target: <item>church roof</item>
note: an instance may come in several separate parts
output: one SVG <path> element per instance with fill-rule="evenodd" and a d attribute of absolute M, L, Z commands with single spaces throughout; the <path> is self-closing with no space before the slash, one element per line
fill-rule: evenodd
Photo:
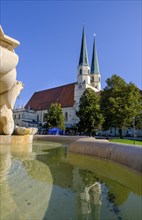
<path fill-rule="evenodd" d="M 84 28 L 83 29 L 82 38 L 81 47 L 80 54 L 79 63 L 79 67 L 80 65 L 89 66 L 88 57 L 87 51 L 86 38 Z"/>
<path fill-rule="evenodd" d="M 74 91 L 75 83 L 70 83 L 72 84 L 69 84 L 53 88 L 36 92 L 33 95 L 26 105 L 25 108 L 27 109 L 29 108 L 37 111 L 40 110 L 44 110 L 49 109 L 51 104 L 54 103 L 60 103 L 62 108 L 73 107 L 74 103 Z"/>
<path fill-rule="evenodd" d="M 93 48 L 92 57 L 91 70 L 91 74 L 97 73 L 96 74 L 100 73 L 98 59 L 97 51 L 96 44 L 96 40 L 94 35 L 94 38 Z"/>

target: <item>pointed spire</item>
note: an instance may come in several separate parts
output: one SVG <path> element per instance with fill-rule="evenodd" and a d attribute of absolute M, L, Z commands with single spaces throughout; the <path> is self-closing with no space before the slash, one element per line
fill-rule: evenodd
<path fill-rule="evenodd" d="M 96 41 L 95 36 L 96 36 L 94 33 L 94 39 L 93 50 L 92 57 L 91 70 L 91 74 L 97 73 L 96 74 L 100 73 L 99 68 L 98 59 L 96 45 Z"/>
<path fill-rule="evenodd" d="M 82 40 L 81 45 L 80 57 L 79 60 L 79 65 L 89 66 L 88 58 L 87 49 L 86 42 L 86 38 L 84 28 L 83 26 Z"/>

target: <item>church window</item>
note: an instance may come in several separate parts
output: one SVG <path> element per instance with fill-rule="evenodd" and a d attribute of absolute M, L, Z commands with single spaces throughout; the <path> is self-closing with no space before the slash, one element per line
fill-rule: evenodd
<path fill-rule="evenodd" d="M 44 113 L 43 116 L 43 122 L 47 121 L 46 120 L 46 113 Z"/>
<path fill-rule="evenodd" d="M 82 69 L 80 69 L 80 75 L 82 75 Z"/>
<path fill-rule="evenodd" d="M 37 123 L 39 120 L 39 115 L 37 115 Z"/>
<path fill-rule="evenodd" d="M 20 118 L 20 113 L 19 115 L 19 120 Z"/>
<path fill-rule="evenodd" d="M 69 113 L 65 112 L 65 121 L 68 121 L 68 114 Z"/>

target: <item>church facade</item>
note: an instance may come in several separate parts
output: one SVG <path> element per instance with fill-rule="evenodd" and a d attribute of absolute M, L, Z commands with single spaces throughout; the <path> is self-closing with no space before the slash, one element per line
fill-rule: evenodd
<path fill-rule="evenodd" d="M 91 88 L 93 91 L 98 93 L 101 89 L 101 76 L 99 68 L 95 35 L 94 37 L 91 67 L 89 65 L 87 49 L 86 38 L 85 32 L 83 27 L 80 53 L 78 66 L 77 71 L 77 80 L 76 82 L 45 90 L 39 91 L 34 93 L 28 102 L 23 109 L 14 109 L 14 116 L 15 124 L 22 126 L 33 126 L 31 122 L 34 122 L 35 128 L 39 124 L 44 124 L 44 116 L 47 112 L 50 107 L 51 103 L 60 103 L 61 105 L 63 114 L 65 118 L 65 126 L 68 127 L 74 126 L 78 121 L 76 114 L 76 112 L 78 109 L 80 98 L 86 88 Z"/>

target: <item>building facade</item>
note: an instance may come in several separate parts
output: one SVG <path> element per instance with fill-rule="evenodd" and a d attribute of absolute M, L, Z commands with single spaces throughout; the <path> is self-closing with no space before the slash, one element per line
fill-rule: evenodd
<path fill-rule="evenodd" d="M 65 118 L 65 126 L 68 127 L 74 126 L 78 121 L 76 114 L 77 109 L 78 110 L 80 98 L 86 88 L 90 88 L 98 93 L 101 89 L 101 76 L 99 68 L 98 58 L 97 53 L 95 35 L 94 38 L 92 56 L 91 69 L 89 64 L 88 57 L 86 39 L 84 28 L 83 28 L 80 52 L 79 61 L 77 69 L 77 81 L 73 83 L 41 91 L 35 92 L 30 99 L 26 105 L 24 109 L 14 109 L 14 116 L 15 124 L 21 125 L 25 125 L 23 115 L 26 119 L 26 122 L 29 121 L 31 127 L 31 122 L 34 122 L 36 126 L 44 124 L 44 115 L 49 110 L 51 103 L 60 103 L 61 105 L 63 114 Z M 25 127 L 29 126 L 28 122 Z"/>

